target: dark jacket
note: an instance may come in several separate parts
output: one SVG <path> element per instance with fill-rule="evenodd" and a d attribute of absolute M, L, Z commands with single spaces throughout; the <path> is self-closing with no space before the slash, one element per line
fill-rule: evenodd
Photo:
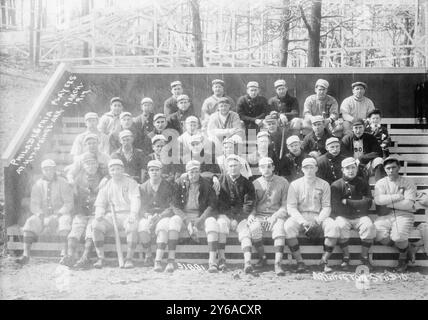
<path fill-rule="evenodd" d="M 332 213 L 333 217 L 342 216 L 349 219 L 353 219 L 368 215 L 368 211 L 372 203 L 372 196 L 369 184 L 358 176 L 353 179 L 347 181 L 347 179 L 341 178 L 332 183 L 331 188 L 331 195 Z M 346 199 L 346 205 L 342 204 L 342 199 Z"/>
<path fill-rule="evenodd" d="M 120 159 L 124 165 L 125 171 L 128 175 L 139 183 L 141 183 L 141 170 L 147 168 L 148 159 L 142 150 L 134 148 L 133 150 L 133 154 L 128 161 L 123 152 L 122 147 L 111 154 L 111 159 Z"/>
<path fill-rule="evenodd" d="M 319 139 L 316 137 L 314 131 L 304 137 L 302 144 L 302 148 L 306 153 L 310 153 L 312 151 L 318 151 L 322 154 L 324 154 L 328 151 L 325 148 L 325 143 L 328 138 L 332 137 L 331 133 L 326 129 L 324 129 L 324 135 Z"/>
<path fill-rule="evenodd" d="M 244 122 L 246 129 L 257 129 L 260 127 L 254 123 L 256 119 L 264 119 L 266 115 L 270 112 L 270 108 L 268 102 L 266 98 L 262 96 L 256 96 L 255 98 L 251 99 L 248 94 L 240 97 L 237 102 L 237 112 L 241 120 Z"/>
<path fill-rule="evenodd" d="M 223 175 L 219 177 L 220 185 L 220 193 L 218 199 L 218 205 L 220 214 L 225 214 L 229 217 L 238 221 L 238 222 L 248 217 L 248 216 L 253 210 L 255 203 L 255 191 L 253 183 L 241 175 L 234 183 L 229 175 Z"/>
<path fill-rule="evenodd" d="M 140 186 L 141 202 L 141 213 L 143 214 L 147 213 L 154 214 L 163 214 L 164 216 L 171 215 L 172 210 L 169 210 L 172 203 L 173 202 L 174 188 L 172 185 L 163 179 L 162 180 L 158 189 L 156 193 L 152 188 L 149 180 L 145 182 Z"/>
<path fill-rule="evenodd" d="M 372 160 L 378 157 L 382 157 L 382 150 L 377 140 L 374 136 L 366 132 L 359 138 L 363 140 L 363 150 L 364 154 L 359 158 L 361 164 L 367 164 Z M 352 157 L 354 156 L 354 141 L 356 138 L 353 132 L 352 134 L 349 134 L 342 138 L 342 143 L 343 153 L 345 156 Z"/>
<path fill-rule="evenodd" d="M 278 158 L 279 160 L 281 151 L 281 146 L 283 149 L 283 157 L 287 152 L 288 154 L 288 149 L 286 143 L 286 139 L 290 136 L 288 128 L 278 127 L 278 130 L 272 133 L 269 132 L 270 146 Z M 284 129 L 284 136 L 282 135 L 283 131 Z"/>
<path fill-rule="evenodd" d="M 289 152 L 280 160 L 279 169 L 279 175 L 286 178 L 289 183 L 301 177 L 303 177 L 303 172 L 301 171 L 301 167 L 303 159 L 309 157 L 308 154 L 302 151 L 300 155 L 297 157 Z"/>
<path fill-rule="evenodd" d="M 213 215 L 214 211 L 217 206 L 217 198 L 216 194 L 209 181 L 201 177 L 200 176 L 199 183 L 199 195 L 198 200 L 200 217 L 206 218 Z M 186 177 L 185 178 L 179 178 L 175 186 L 174 198 L 173 205 L 179 209 L 184 210 L 189 197 L 190 180 Z"/>
<path fill-rule="evenodd" d="M 178 111 L 177 101 L 175 97 L 171 96 L 164 102 L 164 114 L 168 116 Z M 188 110 L 189 110 L 193 113 L 192 114 L 194 113 L 194 108 L 192 103 L 191 103 Z"/>
<path fill-rule="evenodd" d="M 179 110 L 173 113 L 168 117 L 168 121 L 170 125 L 170 127 L 178 131 L 180 135 L 184 132 L 184 123 L 187 117 L 195 114 L 194 113 L 190 108 L 185 111 Z"/>
<path fill-rule="evenodd" d="M 317 176 L 322 179 L 326 181 L 331 185 L 335 181 L 342 177 L 342 169 L 341 162 L 346 158 L 344 155 L 340 154 L 334 157 L 328 152 L 317 159 L 318 167 Z"/>
<path fill-rule="evenodd" d="M 150 113 L 147 119 L 147 121 L 144 121 L 142 116 L 141 114 L 134 118 L 133 121 L 137 129 L 141 130 L 146 134 L 154 130 L 153 120 L 154 116 L 154 114 L 152 113 Z"/>
<path fill-rule="evenodd" d="M 287 116 L 288 122 L 299 115 L 299 106 L 297 98 L 290 96 L 287 91 L 285 96 L 284 97 L 280 97 L 277 95 L 269 99 L 268 103 L 271 109 Z"/>

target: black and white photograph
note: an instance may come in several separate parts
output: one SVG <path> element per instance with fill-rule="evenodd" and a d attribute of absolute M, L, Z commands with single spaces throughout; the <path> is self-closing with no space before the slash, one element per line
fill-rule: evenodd
<path fill-rule="evenodd" d="M 0 300 L 160 300 L 167 304 L 152 311 L 166 319 L 267 315 L 263 300 L 428 300 L 428 0 L 0 0 Z M 204 307 L 191 304 L 192 300 L 203 301 Z"/>

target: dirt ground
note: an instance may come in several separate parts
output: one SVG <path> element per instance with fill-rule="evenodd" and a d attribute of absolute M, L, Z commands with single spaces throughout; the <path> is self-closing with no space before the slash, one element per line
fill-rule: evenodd
<path fill-rule="evenodd" d="M 366 290 L 358 289 L 352 277 L 356 273 L 336 271 L 327 279 L 313 267 L 313 271 L 303 274 L 294 274 L 288 269 L 284 277 L 277 277 L 269 266 L 254 275 L 244 275 L 239 266 L 232 267 L 224 273 L 210 274 L 205 271 L 187 270 L 176 270 L 173 274 L 157 273 L 148 268 L 138 265 L 133 269 L 119 269 L 113 261 L 101 270 L 92 269 L 86 270 L 72 270 L 57 263 L 51 259 L 35 259 L 23 267 L 16 265 L 12 257 L 2 257 L 0 261 L 0 299 L 30 299 L 39 300 L 52 299 L 93 300 L 116 299 L 157 299 L 190 300 L 194 299 L 209 300 L 259 299 L 278 300 L 299 299 L 303 300 L 322 299 L 388 299 L 399 300 L 428 299 L 428 271 L 421 268 L 415 268 L 401 276 L 380 268 L 372 273 L 369 286 Z"/>

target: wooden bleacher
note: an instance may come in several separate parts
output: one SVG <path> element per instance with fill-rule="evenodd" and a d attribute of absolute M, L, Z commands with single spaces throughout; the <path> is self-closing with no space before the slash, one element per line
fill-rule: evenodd
<path fill-rule="evenodd" d="M 417 127 L 416 119 L 390 118 L 384 118 L 382 122 L 387 124 L 392 139 L 391 154 L 398 154 L 402 163 L 401 173 L 414 182 L 420 190 L 428 188 L 428 131 Z M 62 122 L 62 128 L 54 135 L 54 146 L 50 152 L 43 157 L 50 158 L 56 161 L 60 169 L 72 162 L 69 153 L 75 135 L 85 130 L 85 125 L 82 117 L 63 117 Z M 181 262 L 207 264 L 208 251 L 205 234 L 201 231 L 199 235 L 201 242 L 197 244 L 192 242 L 188 239 L 183 239 L 177 247 L 177 260 Z M 33 245 L 33 255 L 38 256 L 58 258 L 62 247 L 57 236 L 41 236 L 38 242 Z M 383 246 L 375 244 L 370 250 L 371 258 L 374 266 L 394 266 L 398 257 L 398 253 L 395 248 Z M 302 255 L 308 264 L 317 264 L 322 254 L 322 243 L 312 243 L 305 237 L 300 238 Z M 236 233 L 231 233 L 228 238 L 226 250 L 226 257 L 229 263 L 242 263 L 243 258 Z M 7 247 L 10 251 L 22 250 L 22 233 L 18 224 L 7 229 L 8 239 Z M 360 241 L 356 232 L 354 231 L 350 247 L 351 259 L 357 259 L 360 251 Z M 264 234 L 265 249 L 269 263 L 273 263 L 273 241 L 268 232 Z M 415 227 L 423 222 L 428 222 L 428 208 L 419 207 L 415 213 Z M 110 236 L 106 241 L 106 254 L 108 258 L 114 259 L 115 255 L 114 237 Z M 428 261 L 424 253 L 420 251 L 416 256 L 416 266 L 428 266 Z M 331 260 L 331 264 L 340 264 L 342 255 L 340 248 L 336 246 Z M 284 263 L 289 264 L 294 263 L 287 247 L 284 257 Z M 411 241 L 420 238 L 419 232 L 414 229 L 411 235 Z M 125 237 L 122 235 L 123 250 L 126 251 Z M 371 215 L 373 220 L 376 216 Z M 142 249 L 138 246 L 137 251 Z"/>

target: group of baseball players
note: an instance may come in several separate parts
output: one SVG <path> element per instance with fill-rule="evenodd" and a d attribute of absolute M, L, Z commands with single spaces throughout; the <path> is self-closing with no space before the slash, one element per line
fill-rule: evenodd
<path fill-rule="evenodd" d="M 385 245 L 395 246 L 399 252 L 397 271 L 404 272 L 413 253 L 408 240 L 414 223 L 413 210 L 417 189 L 409 180 L 399 175 L 400 161 L 388 152 L 390 137 L 381 122 L 381 113 L 365 95 L 367 84 L 362 82 L 352 83 L 352 96 L 344 99 L 340 106 L 335 98 L 328 94 L 329 82 L 323 79 L 316 81 L 314 94 L 306 98 L 302 113 L 297 99 L 290 94 L 285 80 L 274 81 L 276 95 L 268 100 L 260 94 L 259 84 L 255 81 L 248 82 L 246 93 L 235 102 L 225 94 L 225 82 L 217 78 L 211 82 L 213 95 L 204 100 L 199 118 L 190 99 L 184 92 L 182 82 L 171 82 L 171 96 L 164 102 L 164 113 L 156 113 L 152 98 L 144 97 L 141 102 L 141 114 L 135 117 L 124 109 L 123 101 L 118 97 L 111 98 L 110 110 L 99 118 L 97 113 L 90 112 L 85 115 L 86 131 L 76 136 L 71 151 L 73 162 L 58 174 L 54 160 L 48 159 L 41 162 L 42 177 L 33 185 L 31 193 L 31 214 L 23 227 L 24 251 L 16 262 L 24 264 L 29 262 L 32 245 L 42 233 L 58 235 L 64 244 L 60 263 L 75 268 L 90 267 L 90 254 L 95 247 L 97 259 L 93 267 L 102 268 L 105 263 L 105 237 L 113 232 L 115 225 L 126 234 L 127 247 L 124 268 L 133 268 L 136 247 L 141 245 L 144 256 L 144 265 L 153 267 L 155 271 L 173 272 L 176 268 L 176 248 L 181 236 L 197 239 L 199 231 L 205 231 L 209 251 L 208 272 L 214 273 L 226 268 L 227 237 L 231 231 L 237 232 L 244 258 L 244 272 L 248 273 L 267 264 L 263 243 L 264 231 L 271 231 L 275 255 L 274 272 L 284 276 L 282 261 L 286 244 L 296 262 L 295 272 L 305 272 L 306 268 L 299 246 L 299 237 L 324 238 L 324 251 L 320 263 L 323 272 L 332 272 L 328 262 L 336 245 L 344 252 L 341 268 L 348 271 L 350 260 L 349 243 L 352 228 L 357 231 L 361 240 L 361 263 L 370 268 L 369 250 L 375 240 Z M 368 212 L 375 205 L 377 218 L 371 219 Z M 77 249 L 81 241 L 85 242 L 83 254 L 79 256 Z M 373 197 L 368 179 L 376 180 Z M 252 265 L 253 246 L 259 261 Z M 167 251 L 166 267 L 162 260 Z"/>

